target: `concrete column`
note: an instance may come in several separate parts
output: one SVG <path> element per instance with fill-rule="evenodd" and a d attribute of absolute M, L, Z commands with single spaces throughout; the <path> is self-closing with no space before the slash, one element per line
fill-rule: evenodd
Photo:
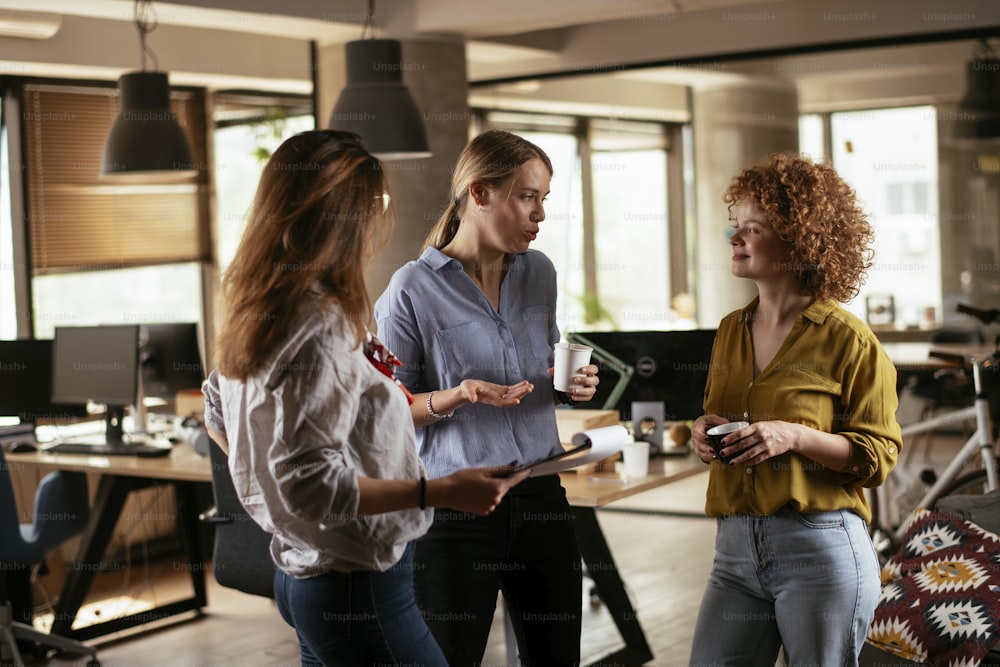
<path fill-rule="evenodd" d="M 775 152 L 798 150 L 798 120 L 797 95 L 793 85 L 781 83 L 763 86 L 758 81 L 693 90 L 692 95 L 692 121 L 695 176 L 696 236 L 696 280 L 697 316 L 700 327 L 715 328 L 723 316 L 749 302 L 756 294 L 755 285 L 750 281 L 733 277 L 731 273 L 731 254 L 726 232 L 731 225 L 722 196 L 734 175 L 743 168 Z"/>
<path fill-rule="evenodd" d="M 396 220 L 393 234 L 388 243 L 373 260 L 366 275 L 366 282 L 373 301 L 382 293 L 394 271 L 406 262 L 419 256 L 426 235 L 446 205 L 452 170 L 460 152 L 468 142 L 472 117 L 468 103 L 468 86 L 464 43 L 408 41 L 402 43 L 402 62 L 403 80 L 422 113 L 432 154 L 430 158 L 385 162 Z M 341 88 L 346 82 L 344 49 L 342 44 L 321 49 L 318 56 L 320 72 L 318 97 L 321 123 L 325 125 Z"/>

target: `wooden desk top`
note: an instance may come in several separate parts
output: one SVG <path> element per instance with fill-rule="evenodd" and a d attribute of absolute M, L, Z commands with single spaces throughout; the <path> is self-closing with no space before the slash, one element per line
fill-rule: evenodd
<path fill-rule="evenodd" d="M 995 349 L 993 345 L 946 344 L 922 342 L 898 342 L 881 344 L 898 371 L 912 371 L 933 370 L 949 367 L 956 367 L 964 363 L 983 360 L 992 355 Z"/>
<path fill-rule="evenodd" d="M 566 490 L 569 504 L 573 506 L 586 507 L 599 507 L 688 477 L 708 470 L 708 466 L 693 454 L 682 457 L 655 457 L 650 460 L 648 475 L 640 478 L 625 479 L 612 472 L 582 473 L 566 472 L 559 474 L 562 484 Z"/>
<path fill-rule="evenodd" d="M 170 456 L 161 458 L 144 458 L 132 456 L 96 456 L 72 454 L 22 453 L 5 453 L 8 465 L 13 468 L 20 465 L 46 470 L 64 470 L 142 477 L 155 479 L 202 482 L 211 482 L 211 464 L 208 458 L 199 455 L 189 446 L 179 444 L 174 446 Z M 648 476 L 625 480 L 612 472 L 584 473 L 566 472 L 559 474 L 570 504 L 585 507 L 597 507 L 650 490 L 707 470 L 707 466 L 692 454 L 684 457 L 658 457 L 651 459 Z"/>
<path fill-rule="evenodd" d="M 159 458 L 145 458 L 133 456 L 96 456 L 81 454 L 54 454 L 46 453 L 42 450 L 34 453 L 5 453 L 5 458 L 11 467 L 18 465 L 30 466 L 46 470 L 65 470 L 169 480 L 201 482 L 211 482 L 211 465 L 208 457 L 201 456 L 184 443 L 173 446 L 170 456 Z"/>

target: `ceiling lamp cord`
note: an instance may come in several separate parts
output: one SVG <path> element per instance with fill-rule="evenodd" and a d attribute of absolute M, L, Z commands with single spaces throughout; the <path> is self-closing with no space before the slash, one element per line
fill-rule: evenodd
<path fill-rule="evenodd" d="M 375 38 L 375 0 L 368 0 L 368 11 L 363 25 L 361 39 Z"/>
<path fill-rule="evenodd" d="M 153 62 L 153 71 L 158 71 L 158 59 L 155 53 L 147 43 L 147 35 L 153 32 L 159 25 L 156 12 L 151 0 L 136 0 L 134 7 L 134 23 L 139 34 L 142 64 L 142 71 L 147 71 L 146 61 L 148 56 Z"/>

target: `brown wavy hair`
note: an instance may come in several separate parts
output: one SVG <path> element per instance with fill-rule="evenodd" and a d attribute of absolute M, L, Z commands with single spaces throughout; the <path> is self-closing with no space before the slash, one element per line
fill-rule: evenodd
<path fill-rule="evenodd" d="M 539 146 L 520 136 L 503 130 L 489 130 L 474 137 L 460 154 L 453 172 L 449 204 L 429 233 L 424 243 L 424 248 L 431 247 L 440 249 L 448 245 L 457 233 L 463 212 L 468 200 L 469 187 L 475 183 L 481 183 L 498 188 L 513 176 L 520 166 L 533 159 L 541 159 L 551 175 L 553 171 L 552 163 L 546 153 Z"/>
<path fill-rule="evenodd" d="M 733 219 L 733 208 L 745 199 L 755 202 L 779 237 L 791 246 L 792 270 L 803 290 L 817 300 L 848 301 L 857 295 L 872 264 L 874 233 L 867 216 L 858 203 L 855 192 L 828 164 L 815 163 L 797 154 L 779 153 L 742 171 L 734 177 L 723 198 Z"/>
<path fill-rule="evenodd" d="M 388 238 L 393 216 L 383 214 L 383 193 L 387 192 L 386 175 L 379 160 L 366 151 L 360 136 L 344 131 L 318 130 L 295 134 L 279 146 L 263 169 L 245 230 L 234 259 L 222 278 L 223 311 L 217 343 L 218 368 L 224 376 L 245 381 L 288 334 L 296 319 L 296 311 L 309 300 L 309 291 L 319 289 L 323 307 L 337 302 L 361 342 L 371 315 L 371 306 L 364 280 L 364 269 L 370 255 Z"/>

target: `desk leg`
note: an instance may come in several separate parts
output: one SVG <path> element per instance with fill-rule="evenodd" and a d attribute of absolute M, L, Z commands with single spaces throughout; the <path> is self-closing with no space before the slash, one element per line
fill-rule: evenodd
<path fill-rule="evenodd" d="M 89 521 L 81 540 L 71 571 L 68 575 L 55 610 L 52 633 L 74 638 L 72 626 L 80 607 L 83 603 L 89 590 L 96 572 L 101 566 L 104 554 L 127 497 L 131 491 L 146 485 L 145 481 L 139 478 L 130 478 L 103 474 L 100 479 Z"/>
<path fill-rule="evenodd" d="M 597 519 L 595 509 L 587 507 L 573 507 L 576 528 L 581 555 L 601 599 L 607 607 L 625 643 L 624 648 L 597 661 L 594 665 L 641 665 L 651 660 L 653 656 L 642 628 L 628 598 L 624 585 Z"/>
<path fill-rule="evenodd" d="M 53 633 L 83 641 L 189 611 L 199 612 L 207 604 L 204 569 L 201 556 L 193 482 L 174 482 L 178 505 L 178 525 L 183 547 L 187 553 L 194 593 L 190 598 L 162 605 L 144 612 L 127 615 L 76 629 L 72 626 L 89 590 L 96 572 L 101 571 L 103 556 L 129 493 L 164 481 L 144 478 L 112 475 L 103 475 L 100 480 L 90 521 L 81 541 L 72 571 L 68 577 L 57 605 L 52 629 Z"/>

